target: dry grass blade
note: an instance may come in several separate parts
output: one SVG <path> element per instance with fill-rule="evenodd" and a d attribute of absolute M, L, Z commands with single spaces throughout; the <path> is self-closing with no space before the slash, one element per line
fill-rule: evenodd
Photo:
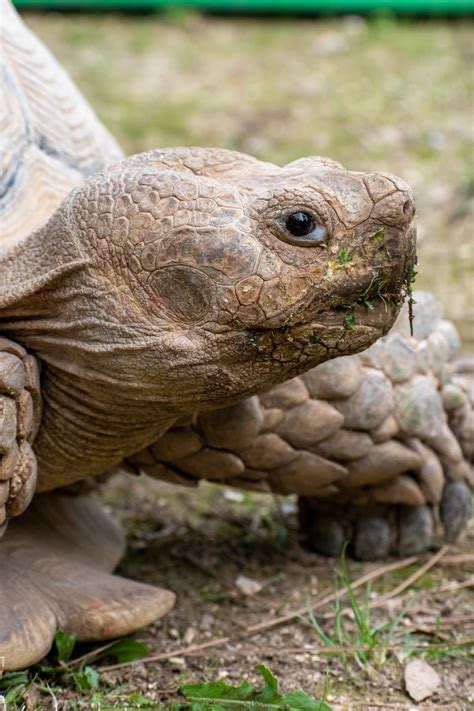
<path fill-rule="evenodd" d="M 449 550 L 449 545 L 445 545 L 422 566 L 395 588 L 389 592 L 379 597 L 370 607 L 379 607 L 389 600 L 392 599 L 408 588 L 417 580 L 438 563 L 441 559 Z"/>
<path fill-rule="evenodd" d="M 180 657 L 188 656 L 214 647 L 221 646 L 230 642 L 231 638 L 227 636 L 214 639 L 200 645 L 192 645 L 182 649 L 176 649 L 156 655 L 150 655 L 134 661 L 121 663 L 100 667 L 100 671 L 111 671 L 125 668 L 137 663 L 149 663 L 157 661 L 163 661 L 179 654 Z M 353 590 L 365 584 L 392 572 L 408 566 L 418 561 L 419 556 L 413 556 L 408 558 L 380 567 L 362 576 L 351 584 Z M 251 635 L 291 621 L 307 612 L 307 606 L 285 615 L 250 626 L 245 629 L 245 635 Z M 325 594 L 312 606 L 313 611 L 345 595 L 344 589 L 337 592 L 329 592 Z M 441 551 L 421 568 L 425 570 L 435 564 L 439 558 Z M 436 561 L 430 562 L 437 557 Z"/>

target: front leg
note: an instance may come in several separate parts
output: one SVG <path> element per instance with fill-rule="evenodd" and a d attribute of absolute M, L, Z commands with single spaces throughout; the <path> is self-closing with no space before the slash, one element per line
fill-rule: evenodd
<path fill-rule="evenodd" d="M 36 459 L 32 447 L 33 442 L 39 427 L 41 416 L 41 401 L 38 364 L 36 359 L 17 343 L 5 338 L 0 338 L 0 538 L 5 532 L 9 519 L 22 513 L 29 504 L 35 490 L 37 473 Z"/>
<path fill-rule="evenodd" d="M 378 559 L 393 553 L 404 556 L 424 551 L 431 546 L 438 522 L 443 523 L 445 540 L 455 540 L 467 523 L 471 508 L 472 471 L 467 460 L 469 453 L 461 437 L 472 420 L 473 403 L 469 401 L 467 384 L 460 375 L 452 376 L 450 385 L 436 390 L 434 378 L 413 372 L 408 382 L 394 383 L 370 360 L 374 354 L 336 359 L 259 397 L 255 396 L 231 407 L 198 416 L 194 422 L 174 427 L 152 446 L 131 458 L 130 462 L 155 478 L 195 487 L 200 479 L 251 490 L 299 495 L 301 529 L 312 548 L 325 555 L 338 555 L 346 541 L 350 544 L 350 553 L 359 559 Z"/>

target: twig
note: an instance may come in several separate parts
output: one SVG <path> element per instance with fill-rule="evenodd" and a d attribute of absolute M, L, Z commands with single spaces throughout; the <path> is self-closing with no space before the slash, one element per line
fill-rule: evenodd
<path fill-rule="evenodd" d="M 461 555 L 446 556 L 441 564 L 444 566 L 453 566 L 474 565 L 474 554 L 459 554 Z"/>
<path fill-rule="evenodd" d="M 227 643 L 231 641 L 231 637 L 222 637 L 214 639 L 202 644 L 189 646 L 183 649 L 177 649 L 156 655 L 152 655 L 135 660 L 102 667 L 98 668 L 100 672 L 115 670 L 131 666 L 137 663 L 147 663 L 155 661 L 163 661 L 176 656 L 189 656 L 193 654 L 215 646 L 219 646 Z"/>
<path fill-rule="evenodd" d="M 136 660 L 100 667 L 100 671 L 110 671 L 125 668 L 137 663 L 148 663 L 158 661 L 163 661 L 175 656 L 186 656 L 231 642 L 231 637 L 227 636 L 214 639 L 200 645 L 193 645 L 180 649 L 176 649 L 156 655 L 152 655 Z M 418 555 L 380 567 L 361 577 L 351 584 L 352 589 L 358 588 L 368 582 L 391 572 L 415 563 L 419 559 Z M 289 622 L 299 617 L 307 612 L 307 606 L 280 617 L 247 627 L 244 632 L 248 635 L 252 635 L 257 632 L 271 628 L 275 626 Z M 316 609 L 330 602 L 334 601 L 346 593 L 342 589 L 336 593 L 327 593 L 312 606 Z"/>
<path fill-rule="evenodd" d="M 377 607 L 384 604 L 388 600 L 393 598 L 406 589 L 411 586 L 411 584 L 421 577 L 436 564 L 449 550 L 449 545 L 445 545 L 422 566 L 404 581 L 391 591 L 376 599 L 371 607 Z"/>
<path fill-rule="evenodd" d="M 412 557 L 378 568 L 363 576 L 350 585 L 353 590 L 371 581 L 388 573 L 410 565 L 418 560 L 418 556 L 412 556 Z M 300 617 L 308 612 L 308 607 L 306 606 L 296 611 L 291 612 L 274 619 L 253 625 L 247 628 L 247 633 L 253 633 L 271 628 L 271 627 L 289 622 L 298 617 Z M 310 607 L 313 611 L 328 603 L 335 601 L 347 593 L 343 588 L 337 592 L 326 593 L 321 599 Z"/>
<path fill-rule="evenodd" d="M 71 660 L 66 663 L 67 668 L 70 668 L 76 666 L 85 660 L 89 660 L 94 658 L 98 655 L 105 651 L 117 643 L 117 640 L 114 640 L 102 646 L 92 650 L 79 657 L 75 658 Z"/>
<path fill-rule="evenodd" d="M 286 648 L 283 651 L 276 648 L 267 647 L 267 650 L 276 653 L 279 651 L 290 654 L 315 653 L 321 654 L 344 653 L 348 653 L 362 651 L 370 651 L 373 649 L 368 645 L 341 646 L 327 647 L 323 647 L 316 645 L 309 645 L 304 647 Z M 419 651 L 426 651 L 438 649 L 451 649 L 474 645 L 474 637 L 465 639 L 454 642 L 438 643 L 426 645 L 403 643 L 405 644 L 382 645 L 384 650 L 392 651 L 396 650 L 405 649 Z M 248 650 L 243 650 L 243 654 L 248 654 Z"/>

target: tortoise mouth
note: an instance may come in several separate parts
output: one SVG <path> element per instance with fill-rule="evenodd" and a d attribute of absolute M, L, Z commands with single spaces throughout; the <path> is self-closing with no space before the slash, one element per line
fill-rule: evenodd
<path fill-rule="evenodd" d="M 380 335 L 388 331 L 394 322 L 403 301 L 399 294 L 396 300 L 391 296 L 380 294 L 351 303 L 341 303 L 319 312 L 312 318 L 306 321 L 301 322 L 278 330 L 282 335 L 286 334 L 288 338 L 297 340 L 304 344 L 319 344 L 324 345 L 330 334 L 343 333 L 349 336 L 351 332 L 363 329 L 367 332 L 368 338 L 370 332 L 375 331 Z"/>

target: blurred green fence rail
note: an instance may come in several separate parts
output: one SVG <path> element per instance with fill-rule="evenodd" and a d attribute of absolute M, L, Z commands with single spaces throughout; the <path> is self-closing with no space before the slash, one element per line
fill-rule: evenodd
<path fill-rule="evenodd" d="M 31 7 L 85 9 L 91 8 L 104 9 L 127 9 L 134 10 L 160 8 L 196 8 L 227 12 L 259 12 L 310 13 L 362 12 L 389 11 L 407 14 L 440 14 L 445 15 L 466 14 L 474 14 L 474 0 L 13 0 L 17 7 Z"/>

